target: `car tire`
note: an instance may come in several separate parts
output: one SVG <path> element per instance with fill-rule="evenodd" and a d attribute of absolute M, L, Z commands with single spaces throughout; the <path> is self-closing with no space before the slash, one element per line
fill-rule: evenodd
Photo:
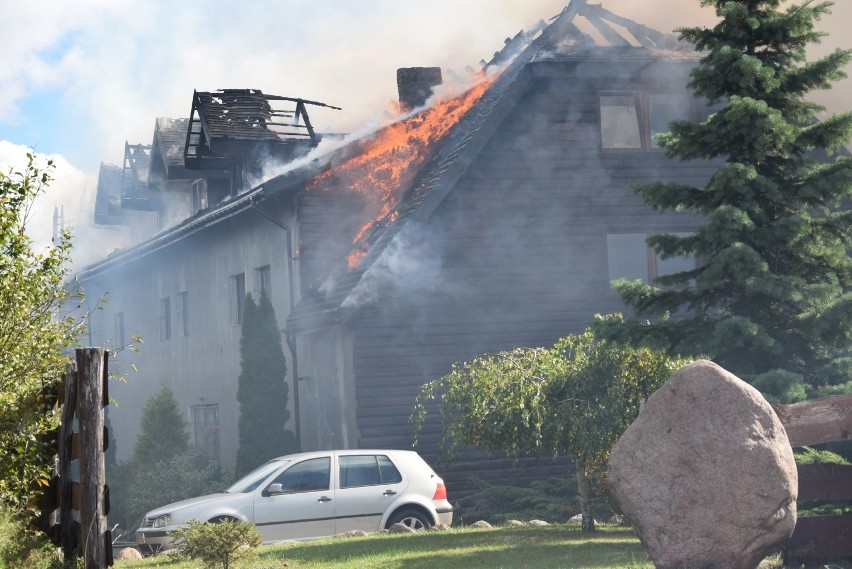
<path fill-rule="evenodd" d="M 408 527 L 417 531 L 427 530 L 432 527 L 432 523 L 428 516 L 418 510 L 410 509 L 405 509 L 394 513 L 390 518 L 388 522 L 388 529 L 395 524 L 400 523 Z"/>

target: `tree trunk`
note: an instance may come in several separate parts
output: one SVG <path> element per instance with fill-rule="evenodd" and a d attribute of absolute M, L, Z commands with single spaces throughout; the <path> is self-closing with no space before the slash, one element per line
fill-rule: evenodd
<path fill-rule="evenodd" d="M 595 532 L 595 527 L 593 513 L 590 483 L 589 479 L 586 474 L 586 468 L 585 459 L 579 456 L 575 460 L 575 472 L 582 516 L 582 532 Z"/>

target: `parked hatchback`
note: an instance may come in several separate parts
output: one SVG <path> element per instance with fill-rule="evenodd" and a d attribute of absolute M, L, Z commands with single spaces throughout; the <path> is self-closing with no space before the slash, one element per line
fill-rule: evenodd
<path fill-rule="evenodd" d="M 325 537 L 354 530 L 374 532 L 400 522 L 414 529 L 426 529 L 436 524 L 452 524 L 452 512 L 444 482 L 416 452 L 395 450 L 339 450 L 293 454 L 270 460 L 236 482 L 223 493 L 207 495 L 167 505 L 147 513 L 136 535 L 136 541 L 143 551 L 151 552 L 172 547 L 170 533 L 192 520 L 215 522 L 232 519 L 253 522 L 265 542 Z"/>

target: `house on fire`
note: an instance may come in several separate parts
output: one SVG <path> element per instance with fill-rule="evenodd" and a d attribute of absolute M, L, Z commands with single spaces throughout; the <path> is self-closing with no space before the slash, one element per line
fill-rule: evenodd
<path fill-rule="evenodd" d="M 186 410 L 193 441 L 227 466 L 233 464 L 237 446 L 239 347 L 243 301 L 247 292 L 268 294 L 286 339 L 292 422 L 303 449 L 412 446 L 409 416 L 420 385 L 448 372 L 452 363 L 511 347 L 546 345 L 585 326 L 594 314 L 625 310 L 609 283 L 619 277 L 647 279 L 694 264 L 694 259 L 658 259 L 644 242 L 649 232 L 694 232 L 702 221 L 691 215 L 656 212 L 642 203 L 629 186 L 642 181 L 671 180 L 702 184 L 714 169 L 711 163 L 670 161 L 651 138 L 675 118 L 702 120 L 711 111 L 687 90 L 688 75 L 699 55 L 670 37 L 583 1 L 572 0 L 556 19 L 513 36 L 475 78 L 473 87 L 455 97 L 436 85 L 433 101 L 392 125 L 323 155 L 309 154 L 323 136 L 310 129 L 305 101 L 241 90 L 194 94 L 191 118 L 177 123 L 184 136 L 167 135 L 166 121 L 159 119 L 149 154 L 148 187 L 136 191 L 163 220 L 169 201 L 179 204 L 185 219 L 131 248 L 113 254 L 79 274 L 90 298 L 108 290 L 109 302 L 93 316 L 91 342 L 123 344 L 133 331 L 147 338 L 140 354 L 117 358 L 134 360 L 139 371 L 111 391 L 120 404 L 109 411 L 120 458 L 131 454 L 143 404 L 162 385 L 168 385 Z M 399 70 L 400 90 L 411 108 L 420 105 L 440 77 L 440 69 Z M 496 459 L 477 474 L 503 479 L 540 475 L 549 462 L 518 469 Z M 483 461 L 463 460 L 443 467 L 452 493 Z M 435 458 L 438 425 L 429 424 L 419 451 Z M 264 175 L 264 161 L 286 162 L 303 157 L 281 175 Z M 299 136 L 274 130 L 273 123 L 291 121 L 300 125 Z M 113 194 L 104 196 L 110 218 L 121 217 Z M 291 102 L 296 108 L 276 116 L 272 103 Z"/>

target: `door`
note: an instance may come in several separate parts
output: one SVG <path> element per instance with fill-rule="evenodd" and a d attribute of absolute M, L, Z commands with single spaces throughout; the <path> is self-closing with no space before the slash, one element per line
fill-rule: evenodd
<path fill-rule="evenodd" d="M 355 530 L 374 532 L 378 531 L 381 518 L 390 505 L 401 495 L 407 485 L 398 469 L 386 455 L 338 455 L 338 488 L 335 494 L 335 515 L 337 519 L 336 528 L 337 533 Z"/>
<path fill-rule="evenodd" d="M 334 510 L 334 494 L 331 488 L 331 456 L 305 460 L 292 465 L 277 476 L 255 496 L 254 513 L 254 522 L 264 541 L 310 538 L 335 535 Z"/>

